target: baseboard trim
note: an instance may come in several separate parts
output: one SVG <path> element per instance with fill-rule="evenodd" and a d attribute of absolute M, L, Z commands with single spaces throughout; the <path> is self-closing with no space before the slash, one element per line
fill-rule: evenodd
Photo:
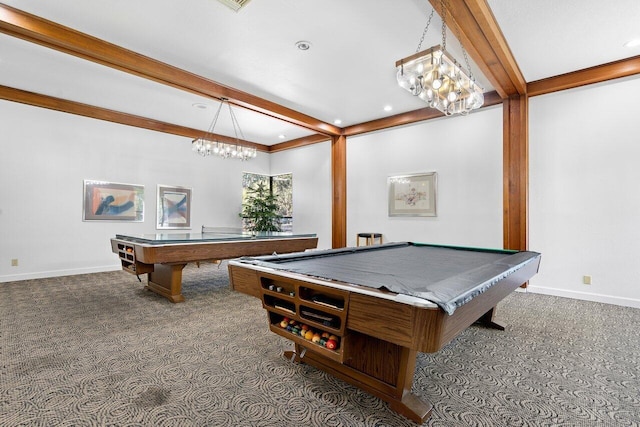
<path fill-rule="evenodd" d="M 20 281 L 56 277 L 95 273 L 115 271 L 121 270 L 121 265 L 115 265 L 101 266 L 85 268 L 65 270 L 61 270 L 38 272 L 17 274 L 11 275 L 0 276 L 0 283 Z"/>
<path fill-rule="evenodd" d="M 526 289 L 519 288 L 517 291 L 534 293 L 568 298 L 596 302 L 616 305 L 635 308 L 640 308 L 640 300 L 593 293 L 581 292 L 529 285 Z M 66 276 L 116 271 L 121 270 L 121 265 L 113 265 L 76 269 L 28 273 L 0 276 L 0 283 Z"/>
<path fill-rule="evenodd" d="M 620 297 L 593 293 L 572 291 L 559 289 L 535 286 L 530 285 L 526 288 L 527 292 L 563 297 L 574 299 L 596 302 L 616 305 L 636 308 L 640 308 L 640 300 L 636 299 Z"/>

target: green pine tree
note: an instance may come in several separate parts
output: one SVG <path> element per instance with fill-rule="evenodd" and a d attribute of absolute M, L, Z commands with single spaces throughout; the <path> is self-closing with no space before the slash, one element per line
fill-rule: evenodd
<path fill-rule="evenodd" d="M 242 211 L 239 215 L 247 220 L 247 227 L 249 231 L 281 231 L 280 226 L 280 221 L 282 216 L 278 213 L 279 209 L 276 198 L 265 183 L 259 182 L 253 187 L 247 188 L 246 193 L 246 199 L 242 207 Z"/>

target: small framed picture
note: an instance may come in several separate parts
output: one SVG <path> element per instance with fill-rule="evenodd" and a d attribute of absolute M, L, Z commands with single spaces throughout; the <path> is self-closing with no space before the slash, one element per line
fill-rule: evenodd
<path fill-rule="evenodd" d="M 144 219 L 144 185 L 127 184 L 89 180 L 84 180 L 83 213 L 83 221 L 123 221 L 142 222 Z"/>
<path fill-rule="evenodd" d="M 436 172 L 423 173 L 408 175 L 392 176 L 388 178 L 389 206 L 389 216 L 437 216 L 436 205 L 436 194 L 437 176 Z"/>
<path fill-rule="evenodd" d="M 191 207 L 192 189 L 183 187 L 173 186 L 158 185 L 157 190 L 157 229 L 190 229 L 190 215 Z"/>

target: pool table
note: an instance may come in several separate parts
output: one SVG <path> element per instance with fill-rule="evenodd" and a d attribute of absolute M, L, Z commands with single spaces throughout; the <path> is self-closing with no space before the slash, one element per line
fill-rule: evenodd
<path fill-rule="evenodd" d="M 441 246 L 403 242 L 363 247 L 316 251 L 297 254 L 235 259 L 229 262 L 230 286 L 237 291 L 259 298 L 267 312 L 270 331 L 294 341 L 294 349 L 284 354 L 293 361 L 306 363 L 332 374 L 388 402 L 391 409 L 420 424 L 430 416 L 432 404 L 413 394 L 411 390 L 418 352 L 437 352 L 466 328 L 478 320 L 488 326 L 504 329 L 494 318 L 495 307 L 504 298 L 538 272 L 541 254 L 533 252 Z"/>
<path fill-rule="evenodd" d="M 204 226 L 202 233 L 166 233 L 139 235 L 118 235 L 111 239 L 112 250 L 120 259 L 123 270 L 136 275 L 148 274 L 147 289 L 167 298 L 172 302 L 177 303 L 185 300 L 181 292 L 182 286 L 182 271 L 189 262 L 219 261 L 238 257 L 298 252 L 317 247 L 317 238 L 315 234 L 293 234 L 289 232 L 204 232 Z"/>

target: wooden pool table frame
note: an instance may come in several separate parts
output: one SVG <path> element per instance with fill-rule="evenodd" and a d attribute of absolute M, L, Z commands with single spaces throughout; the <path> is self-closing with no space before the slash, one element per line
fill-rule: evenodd
<path fill-rule="evenodd" d="M 328 283 L 324 286 L 316 279 L 312 280 L 304 275 L 248 265 L 233 261 L 229 263 L 230 280 L 232 289 L 261 299 L 270 316 L 275 316 L 280 310 L 270 305 L 263 295 L 273 293 L 265 288 L 265 283 L 275 283 L 293 291 L 292 304 L 310 306 L 312 302 L 299 300 L 298 295 L 302 287 L 340 297 L 345 303 L 343 311 L 327 310 L 340 318 L 341 327 L 334 332 L 341 335 L 341 346 L 339 352 L 332 352 L 282 330 L 270 320 L 270 330 L 294 341 L 294 350 L 285 352 L 287 358 L 314 366 L 366 391 L 390 404 L 391 409 L 418 423 L 423 423 L 431 414 L 432 404 L 411 392 L 418 352 L 436 352 L 477 320 L 493 328 L 504 329 L 494 318 L 496 305 L 538 272 L 539 258 L 501 280 L 486 291 L 460 307 L 451 316 L 439 307 L 422 307 L 375 296 L 375 292 L 384 293 L 367 287 L 367 293 L 358 292 L 360 286 L 337 282 Z M 334 283 L 340 283 L 340 290 L 335 290 Z"/>
<path fill-rule="evenodd" d="M 186 243 L 182 242 L 176 243 L 168 242 L 161 244 L 151 244 L 120 236 L 111 239 L 112 251 L 119 256 L 123 270 L 136 275 L 148 274 L 147 289 L 167 298 L 174 303 L 186 301 L 181 292 L 182 286 L 182 271 L 189 262 L 198 262 L 217 261 L 245 256 L 255 256 L 282 253 L 300 252 L 317 247 L 317 237 L 298 237 L 294 236 L 289 237 L 267 238 L 236 240 L 227 240 Z"/>

